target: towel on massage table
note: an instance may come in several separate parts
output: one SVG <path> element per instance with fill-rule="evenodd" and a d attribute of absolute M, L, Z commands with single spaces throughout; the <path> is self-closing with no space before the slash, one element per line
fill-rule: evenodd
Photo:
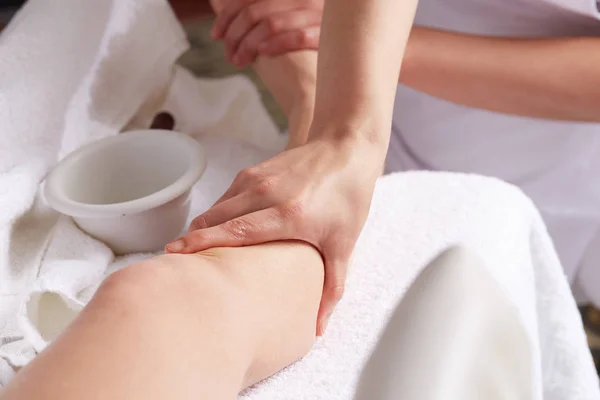
<path fill-rule="evenodd" d="M 167 108 L 177 117 L 177 128 L 198 138 L 210 154 L 208 170 L 194 190 L 193 213 L 204 211 L 226 188 L 238 170 L 266 158 L 282 147 L 282 141 L 249 81 L 238 77 L 214 81 L 195 80 L 188 72 L 171 66 L 187 45 L 180 27 L 164 0 L 63 1 L 59 0 L 31 0 L 0 37 L 0 124 L 3 128 L 0 158 L 0 382 L 7 382 L 15 368 L 30 361 L 68 322 L 86 302 L 106 274 L 148 254 L 116 259 L 106 247 L 79 231 L 68 218 L 56 216 L 35 194 L 42 179 L 59 158 L 85 143 L 130 128 L 146 126 L 156 111 Z M 533 380 L 536 399 L 599 399 L 598 385 L 577 311 L 548 236 L 535 208 L 517 189 L 491 179 L 447 174 L 413 173 L 382 178 L 378 184 L 369 220 L 359 242 L 349 276 L 347 293 L 331 322 L 328 333 L 306 358 L 243 394 L 247 399 L 351 399 L 357 376 L 391 310 L 421 268 L 436 253 L 450 244 L 463 243 L 479 253 L 518 311 L 532 343 Z"/>

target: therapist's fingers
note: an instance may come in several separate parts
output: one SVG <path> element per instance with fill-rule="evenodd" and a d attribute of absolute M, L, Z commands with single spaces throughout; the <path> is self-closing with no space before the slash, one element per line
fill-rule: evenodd
<path fill-rule="evenodd" d="M 294 51 L 303 50 L 318 50 L 320 33 L 320 26 L 312 26 L 305 29 L 285 32 L 275 35 L 264 41 L 258 46 L 258 51 L 261 55 L 274 56 Z"/>
<path fill-rule="evenodd" d="M 285 15 L 289 13 L 293 13 L 297 10 L 303 10 L 303 12 L 315 12 L 307 8 L 302 8 L 302 5 L 294 1 L 284 0 L 260 0 L 244 6 L 233 19 L 227 28 L 221 39 L 224 40 L 226 47 L 226 53 L 230 61 L 234 61 L 231 58 L 236 51 L 241 41 L 251 32 L 253 28 L 264 22 L 268 28 L 272 17 L 275 24 L 278 23 L 278 18 L 274 18 L 275 15 Z M 316 12 L 320 15 L 320 11 Z"/>
<path fill-rule="evenodd" d="M 209 228 L 239 217 L 268 207 L 268 199 L 259 197 L 252 196 L 247 192 L 238 195 L 216 203 L 208 210 L 194 219 L 190 224 L 189 231 Z"/>
<path fill-rule="evenodd" d="M 263 191 L 264 185 L 257 185 L 255 189 L 248 191 L 246 182 L 247 168 L 238 173 L 229 187 L 223 195 L 215 202 L 211 208 L 204 213 L 193 220 L 188 228 L 188 232 L 198 229 L 202 229 L 218 225 L 228 220 L 266 208 L 275 201 L 272 197 Z"/>
<path fill-rule="evenodd" d="M 221 38 L 225 43 L 225 48 L 226 58 L 233 63 L 233 56 L 237 50 L 237 48 L 242 39 L 248 35 L 252 29 L 258 25 L 271 13 L 270 9 L 278 6 L 277 2 L 263 1 L 257 1 L 250 4 L 246 5 L 240 10 L 227 27 Z"/>
<path fill-rule="evenodd" d="M 241 191 L 241 190 L 238 186 L 235 181 L 232 184 L 222 196 L 214 203 L 212 207 L 221 203 L 238 195 Z"/>
<path fill-rule="evenodd" d="M 226 221 L 227 219 L 231 219 L 266 207 L 257 208 L 253 206 L 256 202 L 246 196 L 244 196 L 248 202 L 238 199 L 234 202 L 228 201 L 235 198 L 239 198 L 243 193 L 241 186 L 235 180 L 224 194 L 204 213 L 193 219 L 188 228 L 188 232 L 198 229 L 202 229 L 216 225 Z M 228 206 L 222 207 L 220 204 L 228 202 Z M 235 210 L 243 207 L 243 212 Z M 217 209 L 215 213 L 215 208 Z"/>
<path fill-rule="evenodd" d="M 325 267 L 325 277 L 322 297 L 319 309 L 317 321 L 317 336 L 322 336 L 326 330 L 330 319 L 335 308 L 342 298 L 344 294 L 345 288 L 347 271 L 350 255 L 338 255 L 335 257 L 328 257 L 324 253 Z"/>
<path fill-rule="evenodd" d="M 213 40 L 222 39 L 229 26 L 244 7 L 256 2 L 257 0 L 229 0 L 226 4 L 224 8 L 218 13 L 214 23 L 211 29 L 211 36 Z"/>
<path fill-rule="evenodd" d="M 259 45 L 264 42 L 268 43 L 271 38 L 277 37 L 283 33 L 294 33 L 294 35 L 287 35 L 285 50 L 278 53 L 307 49 L 314 45 L 315 37 L 318 45 L 318 32 L 321 21 L 321 12 L 316 10 L 296 10 L 288 12 L 270 15 L 264 19 L 257 25 L 245 36 L 241 40 L 237 46 L 231 62 L 240 67 L 244 66 L 254 61 L 258 54 Z"/>
<path fill-rule="evenodd" d="M 218 204 L 224 201 L 234 197 L 245 191 L 247 185 L 244 178 L 244 174 L 240 171 L 235 177 L 233 181 L 229 187 L 226 191 L 215 203 L 213 207 Z"/>
<path fill-rule="evenodd" d="M 224 40 L 227 48 L 235 50 L 239 42 L 244 36 L 248 34 L 250 30 L 268 16 L 286 9 L 287 4 L 284 2 L 264 0 L 250 0 L 240 8 L 236 8 L 234 16 L 224 15 L 219 15 L 215 24 L 220 23 L 221 18 L 227 18 L 227 22 L 223 32 L 217 39 Z"/>
<path fill-rule="evenodd" d="M 190 232 L 181 238 L 169 243 L 166 247 L 166 252 L 189 254 L 215 247 L 234 247 L 245 246 L 280 240 L 292 239 L 292 231 L 286 222 L 281 212 L 274 208 L 270 208 L 242 216 L 210 228 L 197 230 Z"/>

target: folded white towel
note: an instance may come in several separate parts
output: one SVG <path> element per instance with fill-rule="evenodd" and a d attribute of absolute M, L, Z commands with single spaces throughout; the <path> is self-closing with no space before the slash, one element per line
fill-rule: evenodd
<path fill-rule="evenodd" d="M 521 319 L 532 343 L 532 377 L 534 398 L 547 400 L 570 399 L 600 399 L 600 391 L 576 306 L 547 232 L 535 207 L 518 189 L 493 179 L 466 175 L 420 172 L 391 175 L 383 178 L 378 183 L 369 219 L 356 248 L 354 263 L 349 276 L 346 295 L 332 319 L 325 339 L 319 342 L 307 357 L 247 393 L 246 399 L 351 399 L 361 366 L 373 348 L 385 320 L 414 278 L 434 255 L 451 245 L 461 244 L 477 252 L 506 295 L 519 310 Z"/>
<path fill-rule="evenodd" d="M 0 315 L 0 383 L 10 378 L 12 367 L 25 364 L 65 326 L 90 297 L 104 275 L 146 255 L 134 255 L 116 260 L 106 247 L 79 231 L 68 218 L 58 217 L 34 197 L 40 181 L 59 157 L 89 140 L 116 133 L 124 126 L 145 125 L 161 104 L 164 92 L 171 79 L 165 107 L 175 114 L 179 128 L 199 138 L 210 156 L 206 174 L 194 189 L 193 214 L 203 211 L 225 190 L 238 170 L 266 158 L 281 146 L 281 140 L 249 81 L 238 77 L 216 82 L 193 81 L 191 75 L 178 69 L 173 78 L 171 63 L 186 46 L 181 30 L 163 0 L 121 0 L 94 2 L 47 0 L 32 0 L 0 38 L 0 123 L 5 133 L 0 149 Z M 447 174 L 414 173 L 383 178 L 378 185 L 371 214 L 357 247 L 345 297 L 331 323 L 327 337 L 318 343 L 309 356 L 244 394 L 248 399 L 351 399 L 359 371 L 374 344 L 388 314 L 418 272 L 434 254 L 452 243 L 463 243 L 479 253 L 510 300 L 517 306 L 532 344 L 532 380 L 537 399 L 599 399 L 600 395 L 580 319 L 555 253 L 536 209 L 517 189 L 491 179 Z"/>

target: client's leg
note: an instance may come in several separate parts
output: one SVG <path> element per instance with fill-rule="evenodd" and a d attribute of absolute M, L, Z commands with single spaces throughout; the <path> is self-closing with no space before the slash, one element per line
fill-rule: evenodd
<path fill-rule="evenodd" d="M 307 353 L 314 341 L 318 306 L 322 289 L 323 267 L 319 254 L 312 247 L 297 243 L 278 243 L 242 248 L 215 249 L 195 255 L 164 255 L 126 268 L 114 274 L 103 283 L 94 297 L 69 328 L 45 351 L 19 373 L 2 394 L 1 399 L 62 399 L 232 399 L 243 388 L 274 373 Z"/>

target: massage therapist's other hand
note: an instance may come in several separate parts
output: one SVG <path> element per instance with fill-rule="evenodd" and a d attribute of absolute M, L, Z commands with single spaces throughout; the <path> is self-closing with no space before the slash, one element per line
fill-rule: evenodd
<path fill-rule="evenodd" d="M 319 42 L 320 26 L 323 10 L 324 0 L 230 0 L 227 5 L 217 17 L 211 33 L 213 38 L 223 40 L 226 46 L 226 56 L 230 62 L 241 67 L 253 62 L 258 55 L 268 55 L 273 56 L 299 50 L 317 49 Z"/>
<path fill-rule="evenodd" d="M 189 233 L 182 238 L 167 245 L 167 252 L 192 253 L 213 247 L 228 247 L 243 246 L 282 240 L 300 240 L 311 244 L 321 252 L 325 262 L 325 280 L 321 305 L 319 311 L 317 334 L 321 335 L 324 331 L 331 313 L 343 294 L 348 263 L 357 239 L 367 217 L 375 183 L 381 169 L 380 155 L 370 143 L 357 143 L 355 139 L 333 140 L 313 140 L 301 146 L 287 150 L 261 164 L 241 171 L 225 194 L 207 211 L 192 222 Z"/>

